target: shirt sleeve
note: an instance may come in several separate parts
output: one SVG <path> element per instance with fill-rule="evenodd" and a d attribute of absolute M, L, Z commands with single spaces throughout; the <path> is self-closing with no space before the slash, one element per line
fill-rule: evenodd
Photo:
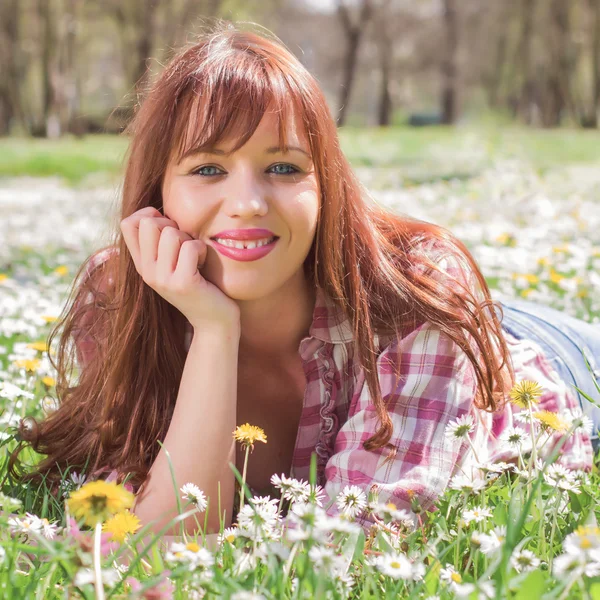
<path fill-rule="evenodd" d="M 337 434 L 332 455 L 327 462 L 325 470 L 325 492 L 329 503 L 348 485 L 356 485 L 368 493 L 370 488 L 377 492 L 379 503 L 393 502 L 398 508 L 410 509 L 412 496 L 416 497 L 424 510 L 430 509 L 439 495 L 443 493 L 451 477 L 457 472 L 462 460 L 469 450 L 469 443 L 465 438 L 452 440 L 445 435 L 445 428 L 452 421 L 473 412 L 476 387 L 475 372 L 468 358 L 455 342 L 440 330 L 429 323 L 425 323 L 401 340 L 395 340 L 382 352 L 377 361 L 378 376 L 383 399 L 393 424 L 393 430 L 390 442 L 396 448 L 395 456 L 388 458 L 389 451 L 386 447 L 371 451 L 364 450 L 363 443 L 378 429 L 378 418 L 366 381 L 355 395 L 349 410 L 349 417 Z M 401 378 L 394 388 L 393 364 L 401 353 Z M 360 516 L 356 519 L 363 527 L 369 528 L 372 521 L 370 516 Z M 340 510 L 335 501 L 327 510 L 329 515 L 339 514 Z"/>

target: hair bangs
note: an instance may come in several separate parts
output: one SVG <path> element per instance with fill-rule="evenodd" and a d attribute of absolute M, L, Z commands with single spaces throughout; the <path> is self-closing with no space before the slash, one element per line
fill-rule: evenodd
<path fill-rule="evenodd" d="M 178 103 L 173 136 L 174 159 L 178 162 L 191 155 L 211 150 L 221 142 L 233 140 L 232 154 L 240 148 L 252 137 L 266 112 L 277 113 L 279 144 L 282 148 L 287 145 L 286 124 L 288 117 L 289 96 L 292 91 L 282 72 L 259 56 L 237 53 L 236 57 L 222 62 L 206 61 L 191 77 L 192 82 Z"/>

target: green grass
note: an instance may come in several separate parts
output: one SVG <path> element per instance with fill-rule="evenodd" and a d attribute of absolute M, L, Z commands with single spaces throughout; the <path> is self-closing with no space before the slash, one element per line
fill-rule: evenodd
<path fill-rule="evenodd" d="M 497 125 L 470 126 L 413 128 L 405 126 L 382 128 L 343 127 L 339 132 L 343 149 L 352 164 L 357 167 L 369 167 L 395 168 L 406 172 L 407 178 L 421 182 L 441 178 L 471 176 L 462 169 L 458 173 L 452 159 L 457 154 L 468 152 L 475 158 L 473 173 L 493 159 L 512 157 L 528 161 L 540 172 L 552 167 L 578 163 L 600 163 L 600 131 L 565 129 L 541 130 L 512 126 L 501 127 Z M 0 176 L 58 176 L 75 186 L 93 174 L 112 179 L 121 176 L 128 139 L 124 136 L 90 135 L 80 139 L 69 137 L 57 140 L 17 138 L 0 138 Z"/>

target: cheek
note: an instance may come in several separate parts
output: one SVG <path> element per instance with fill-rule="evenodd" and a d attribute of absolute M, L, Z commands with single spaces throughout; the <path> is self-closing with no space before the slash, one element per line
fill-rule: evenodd
<path fill-rule="evenodd" d="M 180 229 L 185 230 L 190 227 L 194 227 L 205 218 L 208 212 L 209 202 L 205 199 L 199 198 L 197 190 L 191 185 L 184 180 L 176 180 L 163 190 L 163 202 L 165 211 L 165 215 L 178 223 Z"/>
<path fill-rule="evenodd" d="M 295 195 L 292 201 L 288 204 L 289 210 L 289 219 L 295 223 L 297 228 L 305 229 L 310 234 L 315 232 L 319 209 L 319 198 L 316 190 L 310 189 Z"/>

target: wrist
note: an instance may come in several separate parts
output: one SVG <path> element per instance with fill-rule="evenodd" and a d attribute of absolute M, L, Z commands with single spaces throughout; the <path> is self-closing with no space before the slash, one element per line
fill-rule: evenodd
<path fill-rule="evenodd" d="M 217 322 L 213 321 L 207 322 L 195 322 L 191 323 L 194 337 L 198 334 L 200 336 L 206 336 L 229 337 L 239 339 L 241 332 L 241 326 L 239 322 L 233 320 L 229 322 Z"/>

